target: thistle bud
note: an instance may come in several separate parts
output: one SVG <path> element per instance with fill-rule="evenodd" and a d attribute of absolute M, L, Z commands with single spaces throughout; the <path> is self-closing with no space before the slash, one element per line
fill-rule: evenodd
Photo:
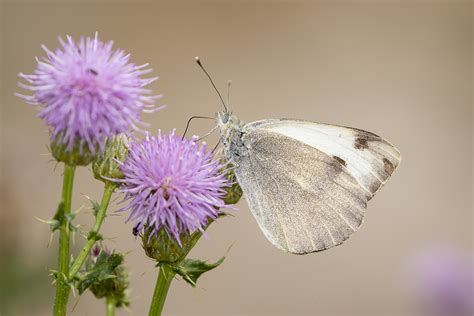
<path fill-rule="evenodd" d="M 91 163 L 95 159 L 95 155 L 90 150 L 88 146 L 82 146 L 79 140 L 75 141 L 72 147 L 66 143 L 62 140 L 63 136 L 61 134 L 51 139 L 50 149 L 51 153 L 55 159 L 59 162 L 63 162 L 69 165 L 74 166 L 85 166 Z"/>
<path fill-rule="evenodd" d="M 119 165 L 125 160 L 128 154 L 129 142 L 129 138 L 124 134 L 120 134 L 108 139 L 106 143 L 103 151 L 100 151 L 96 159 L 93 163 L 92 168 L 95 178 L 104 182 L 109 182 L 108 178 L 109 179 L 120 179 L 124 177 Z"/>
<path fill-rule="evenodd" d="M 223 202 L 224 201 L 226 205 L 235 204 L 239 201 L 243 194 L 243 192 L 232 169 L 228 169 L 226 173 L 226 177 L 228 181 L 231 185 L 227 187 L 224 188 L 226 192 L 226 194 L 223 198 Z"/>
<path fill-rule="evenodd" d="M 128 279 L 128 275 L 123 263 L 123 255 L 118 253 L 112 252 L 106 248 L 101 247 L 96 245 L 91 252 L 85 266 L 85 271 L 79 274 L 77 287 L 81 295 L 87 288 L 93 293 L 96 298 L 112 298 L 115 303 L 116 307 L 128 306 L 129 302 L 127 298 L 127 288 L 129 284 Z"/>
<path fill-rule="evenodd" d="M 154 227 L 149 226 L 145 226 L 141 235 L 144 250 L 147 256 L 159 262 L 174 263 L 178 262 L 185 258 L 190 251 L 201 236 L 203 234 L 199 231 L 197 231 L 192 234 L 186 233 L 181 233 L 179 242 L 175 238 L 171 238 L 163 227 L 156 232 Z"/>

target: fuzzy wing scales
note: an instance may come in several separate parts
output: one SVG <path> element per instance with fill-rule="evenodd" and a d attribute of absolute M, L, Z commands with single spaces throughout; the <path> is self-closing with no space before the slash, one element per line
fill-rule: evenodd
<path fill-rule="evenodd" d="M 324 250 L 340 244 L 359 228 L 362 222 L 367 201 L 364 191 L 350 173 L 335 159 L 312 147 L 282 134 L 261 129 L 253 129 L 245 134 L 243 139 L 248 149 L 248 155 L 234 157 L 236 165 L 235 173 L 254 216 L 268 240 L 277 247 L 290 253 L 301 254 Z"/>

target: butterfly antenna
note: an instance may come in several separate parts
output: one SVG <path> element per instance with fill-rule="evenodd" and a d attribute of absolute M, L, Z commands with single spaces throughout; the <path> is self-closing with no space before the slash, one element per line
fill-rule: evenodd
<path fill-rule="evenodd" d="M 226 113 L 227 111 L 228 113 L 228 108 L 224 101 L 222 96 L 218 90 L 211 77 L 202 64 L 199 57 L 197 56 L 196 55 L 195 59 L 197 63 L 206 75 L 208 78 L 214 89 L 217 93 L 224 107 Z"/>
<path fill-rule="evenodd" d="M 210 119 L 214 120 L 215 118 L 203 116 L 191 116 L 193 117 L 189 118 L 187 123 L 186 126 L 185 130 L 183 134 L 182 139 L 183 140 L 187 132 L 191 122 L 194 119 Z"/>
<path fill-rule="evenodd" d="M 232 80 L 228 80 L 227 98 L 227 104 L 229 108 L 230 106 L 230 89 L 232 84 Z"/>

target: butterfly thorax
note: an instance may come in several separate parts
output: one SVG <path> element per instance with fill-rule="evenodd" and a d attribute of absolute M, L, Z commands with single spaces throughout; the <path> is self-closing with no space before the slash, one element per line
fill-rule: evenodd
<path fill-rule="evenodd" d="M 219 112 L 217 115 L 217 123 L 220 130 L 220 139 L 224 147 L 226 158 L 230 160 L 234 160 L 238 157 L 242 156 L 246 154 L 246 147 L 243 142 L 242 138 L 244 134 L 243 128 L 243 124 L 236 116 L 229 112 Z"/>

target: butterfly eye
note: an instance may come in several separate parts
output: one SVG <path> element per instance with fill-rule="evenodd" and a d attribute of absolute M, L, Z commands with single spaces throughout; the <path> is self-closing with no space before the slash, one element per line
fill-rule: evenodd
<path fill-rule="evenodd" d="M 227 123 L 229 121 L 229 117 L 228 113 L 224 113 L 223 118 L 222 116 L 222 121 L 223 123 Z"/>
<path fill-rule="evenodd" d="M 229 119 L 230 116 L 228 112 L 219 112 L 219 120 L 221 124 L 225 124 L 228 123 Z"/>

